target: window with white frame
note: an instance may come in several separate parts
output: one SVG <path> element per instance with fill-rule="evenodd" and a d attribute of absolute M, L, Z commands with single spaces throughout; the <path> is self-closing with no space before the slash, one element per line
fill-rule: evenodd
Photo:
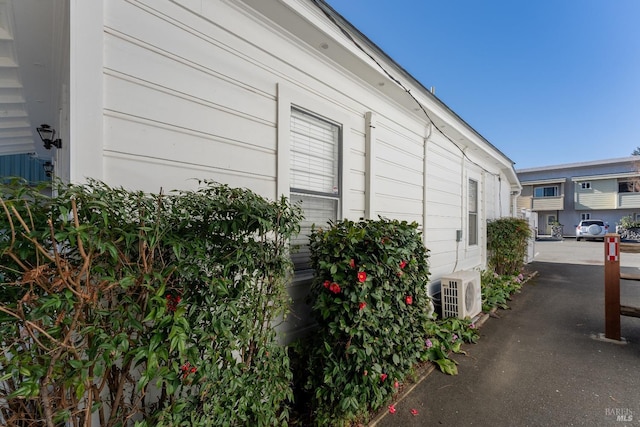
<path fill-rule="evenodd" d="M 591 217 L 590 213 L 581 213 L 581 220 L 587 220 L 591 219 Z"/>
<path fill-rule="evenodd" d="M 469 246 L 478 244 L 478 182 L 472 179 L 468 179 L 468 230 L 469 228 L 468 237 L 468 242 Z"/>
<path fill-rule="evenodd" d="M 301 202 L 305 217 L 301 224 L 301 231 L 297 238 L 291 243 L 298 248 L 292 257 L 296 270 L 303 270 L 310 268 L 309 261 L 308 238 L 313 224 L 317 227 L 325 227 L 328 221 L 336 221 L 340 215 L 341 195 L 340 191 L 341 169 L 340 148 L 342 135 L 341 126 L 331 121 L 298 108 L 292 108 L 291 112 L 290 133 L 291 138 L 290 149 L 290 198 L 292 202 Z"/>
<path fill-rule="evenodd" d="M 591 189 L 591 184 L 592 183 L 584 181 L 586 182 L 580 182 L 580 188 L 584 190 L 585 189 Z"/>
<path fill-rule="evenodd" d="M 543 187 L 535 187 L 534 190 L 534 197 L 536 198 L 553 197 L 557 197 L 558 195 L 558 186 L 545 186 Z"/>

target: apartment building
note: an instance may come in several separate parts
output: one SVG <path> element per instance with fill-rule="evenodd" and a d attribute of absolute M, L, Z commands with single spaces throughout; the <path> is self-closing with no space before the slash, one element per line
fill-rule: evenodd
<path fill-rule="evenodd" d="M 517 207 L 520 212 L 530 212 L 537 217 L 537 236 L 551 235 L 551 226 L 561 223 L 564 236 L 575 236 L 575 227 L 581 219 L 601 219 L 608 223 L 612 233 L 622 217 L 631 216 L 636 220 L 640 220 L 640 156 L 629 157 L 515 170 L 523 188 L 517 199 Z"/>

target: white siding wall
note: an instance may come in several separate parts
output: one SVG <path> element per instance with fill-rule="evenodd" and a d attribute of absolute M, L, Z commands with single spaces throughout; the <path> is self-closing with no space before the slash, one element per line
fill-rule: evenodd
<path fill-rule="evenodd" d="M 463 186 L 465 177 L 461 152 L 436 132 L 430 139 L 427 146 L 426 178 L 426 204 L 427 220 L 424 226 L 426 245 L 430 250 L 431 275 L 434 279 L 458 269 L 457 261 L 465 244 L 465 232 L 461 242 L 456 242 L 456 230 L 463 230 L 464 224 L 464 199 Z"/>
<path fill-rule="evenodd" d="M 426 149 L 427 122 L 329 61 L 312 48 L 301 43 L 295 37 L 225 1 L 111 0 L 104 2 L 104 44 L 101 94 L 103 135 L 96 136 L 101 145 L 101 166 L 82 174 L 105 180 L 110 184 L 153 192 L 196 187 L 196 179 L 213 179 L 233 186 L 249 188 L 270 199 L 288 193 L 288 113 L 293 104 L 343 125 L 343 217 L 354 219 L 381 216 L 424 224 L 425 243 L 431 252 L 431 270 L 434 283 L 445 273 L 482 266 L 486 218 L 508 214 L 509 182 L 501 183 L 466 159 L 453 143 L 436 131 L 429 135 Z M 467 246 L 467 179 L 478 180 L 479 208 L 479 245 Z M 292 289 L 292 295 L 301 300 L 305 289 Z M 456 230 L 463 230 L 462 242 L 456 242 Z M 295 328 L 305 328 L 305 322 L 295 320 Z"/>
<path fill-rule="evenodd" d="M 379 120 L 376 125 L 374 195 L 375 215 L 423 224 L 423 190 L 424 147 L 423 137 L 399 126 L 389 118 L 385 120 Z"/>

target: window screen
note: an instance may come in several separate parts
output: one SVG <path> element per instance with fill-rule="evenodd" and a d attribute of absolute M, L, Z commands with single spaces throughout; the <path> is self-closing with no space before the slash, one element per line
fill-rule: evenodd
<path fill-rule="evenodd" d="M 478 245 L 478 185 L 477 181 L 469 179 L 468 184 L 468 209 L 469 245 Z"/>
<path fill-rule="evenodd" d="M 325 227 L 328 221 L 337 221 L 340 207 L 340 161 L 339 154 L 341 134 L 341 128 L 336 124 L 298 109 L 291 109 L 290 197 L 292 202 L 301 202 L 305 218 L 301 224 L 301 231 L 298 237 L 291 242 L 296 246 L 292 257 L 297 271 L 309 268 L 309 260 L 308 239 L 313 223 L 318 227 Z"/>

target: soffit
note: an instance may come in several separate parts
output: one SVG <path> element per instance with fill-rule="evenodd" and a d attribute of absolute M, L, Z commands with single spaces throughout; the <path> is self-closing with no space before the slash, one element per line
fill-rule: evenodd
<path fill-rule="evenodd" d="M 567 179 L 568 178 L 554 178 L 550 179 L 546 179 L 527 181 L 522 181 L 520 182 L 522 186 L 542 185 L 551 184 L 558 184 L 565 183 Z"/>
<path fill-rule="evenodd" d="M 617 173 L 597 175 L 583 176 L 572 177 L 572 182 L 590 181 L 611 179 L 626 178 L 639 178 L 639 172 L 627 172 L 625 173 Z"/>

